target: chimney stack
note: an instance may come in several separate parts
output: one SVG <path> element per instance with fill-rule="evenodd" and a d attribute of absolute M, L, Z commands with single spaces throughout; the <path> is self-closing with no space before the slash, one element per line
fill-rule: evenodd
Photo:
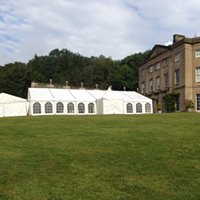
<path fill-rule="evenodd" d="M 177 42 L 185 38 L 185 36 L 184 35 L 174 34 L 173 37 L 173 43 Z"/>

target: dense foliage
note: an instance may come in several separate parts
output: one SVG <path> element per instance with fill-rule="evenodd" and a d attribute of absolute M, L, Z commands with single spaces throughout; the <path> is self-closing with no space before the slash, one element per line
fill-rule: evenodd
<path fill-rule="evenodd" d="M 164 105 L 166 112 L 175 112 L 175 108 L 177 100 L 177 99 L 179 95 L 178 93 L 172 92 L 173 93 L 166 94 L 163 99 L 164 101 Z"/>
<path fill-rule="evenodd" d="M 85 88 L 95 88 L 97 83 L 100 89 L 107 89 L 110 84 L 114 90 L 123 90 L 124 86 L 128 90 L 136 90 L 138 85 L 138 70 L 137 66 L 144 58 L 147 52 L 143 53 L 138 53 L 127 57 L 122 60 L 115 61 L 102 55 L 98 57 L 85 57 L 78 54 L 73 53 L 66 49 L 58 50 L 60 49 L 54 49 L 48 55 L 44 56 L 39 56 L 35 55 L 27 64 L 18 62 L 7 64 L 3 67 L 0 68 L 0 92 L 4 92 L 22 97 L 26 97 L 27 93 L 27 89 L 31 84 L 32 81 L 48 83 L 51 78 L 55 84 L 59 84 L 64 85 L 67 80 L 71 86 L 79 87 L 83 81 Z"/>

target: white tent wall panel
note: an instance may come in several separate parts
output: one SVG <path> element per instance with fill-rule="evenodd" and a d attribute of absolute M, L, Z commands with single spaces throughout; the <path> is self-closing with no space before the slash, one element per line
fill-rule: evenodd
<path fill-rule="evenodd" d="M 109 100 L 103 99 L 102 104 L 103 102 L 103 114 L 122 114 L 124 113 L 123 108 L 123 101 L 121 100 Z"/>
<path fill-rule="evenodd" d="M 145 106 L 146 102 L 137 102 L 142 104 L 142 113 L 135 113 L 138 114 L 145 114 Z"/>
<path fill-rule="evenodd" d="M 73 103 L 74 105 L 74 113 L 68 113 L 68 111 L 65 112 L 69 115 L 77 115 L 78 111 L 78 109 L 77 102 L 67 102 L 69 103 Z"/>
<path fill-rule="evenodd" d="M 48 101 L 44 103 L 43 106 L 43 111 L 45 114 L 46 115 L 55 115 L 56 113 L 56 103 L 53 101 Z M 45 107 L 46 103 L 50 103 L 52 106 L 52 112 L 50 113 L 46 113 L 45 111 Z"/>
<path fill-rule="evenodd" d="M 27 103 L 25 102 L 19 102 L 17 103 L 6 103 L 0 104 L 0 117 L 7 117 L 11 116 L 9 117 L 20 116 L 27 116 Z"/>
<path fill-rule="evenodd" d="M 96 104 L 97 106 L 97 114 L 103 114 L 104 113 L 103 104 L 103 99 L 98 99 Z"/>
<path fill-rule="evenodd" d="M 153 114 L 153 106 L 151 101 L 151 114 Z"/>
<path fill-rule="evenodd" d="M 36 102 L 29 101 L 29 106 L 28 115 L 34 115 L 33 112 L 33 104 Z"/>
<path fill-rule="evenodd" d="M 26 116 L 27 114 L 27 104 L 23 102 L 18 102 L 20 103 L 12 103 L 4 104 L 4 115 L 5 117 L 12 116 Z"/>
<path fill-rule="evenodd" d="M 4 104 L 0 104 L 0 117 L 4 117 Z"/>
<path fill-rule="evenodd" d="M 46 102 L 39 102 L 41 106 L 41 113 L 42 115 L 46 115 L 45 110 L 45 104 L 49 101 L 44 101 Z"/>
<path fill-rule="evenodd" d="M 133 102 L 133 114 L 138 114 L 136 111 L 136 104 L 139 102 Z M 141 114 L 140 112 L 139 114 Z"/>

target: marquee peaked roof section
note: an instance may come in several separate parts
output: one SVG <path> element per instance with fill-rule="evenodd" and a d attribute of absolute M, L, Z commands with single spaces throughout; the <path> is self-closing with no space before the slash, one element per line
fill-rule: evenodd
<path fill-rule="evenodd" d="M 148 101 L 153 101 L 151 99 L 140 94 L 136 92 L 132 91 L 125 91 L 124 94 L 125 95 L 131 98 L 132 100 L 137 101 L 145 102 Z"/>
<path fill-rule="evenodd" d="M 69 101 L 75 101 L 76 99 L 68 89 L 50 89 L 50 91 L 53 97 L 57 99 L 56 100 L 64 101 L 68 100 Z"/>
<path fill-rule="evenodd" d="M 94 101 L 96 100 L 94 96 L 91 95 L 88 91 L 89 90 L 83 89 L 69 89 L 69 91 L 73 96 L 76 100 L 80 102 L 81 101 L 85 102 L 86 101 Z"/>
<path fill-rule="evenodd" d="M 118 97 L 119 96 L 120 99 L 122 99 L 126 102 L 134 102 L 135 98 L 132 98 L 127 95 L 126 96 L 126 91 L 115 91 L 115 93 Z"/>
<path fill-rule="evenodd" d="M 91 95 L 97 100 L 98 99 L 103 98 L 101 97 L 105 94 L 105 90 L 102 90 L 97 89 L 93 90 L 88 90 L 88 91 L 90 94 Z"/>
<path fill-rule="evenodd" d="M 50 89 L 42 88 L 29 88 L 28 98 L 32 100 L 48 101 L 50 101 L 54 100 L 54 97 L 51 92 Z"/>
<path fill-rule="evenodd" d="M 30 100 L 35 101 L 39 101 L 37 100 L 44 101 L 51 101 L 56 100 L 65 101 L 63 100 L 75 101 L 76 99 L 70 92 L 68 89 L 61 89 L 39 88 L 29 88 L 28 97 Z"/>
<path fill-rule="evenodd" d="M 107 91 L 105 91 L 104 95 L 100 98 L 110 100 L 115 100 L 118 99 L 116 100 L 122 99 L 120 96 L 116 95 L 115 91 L 112 91 L 110 87 L 109 87 Z"/>
<path fill-rule="evenodd" d="M 22 98 L 18 97 L 5 93 L 0 93 L 0 103 L 6 103 L 21 102 L 27 102 L 27 100 Z"/>

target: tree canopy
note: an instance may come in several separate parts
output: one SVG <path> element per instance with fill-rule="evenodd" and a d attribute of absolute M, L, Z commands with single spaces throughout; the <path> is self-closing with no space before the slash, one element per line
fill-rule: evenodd
<path fill-rule="evenodd" d="M 84 87 L 91 88 L 95 88 L 96 84 L 98 84 L 99 89 L 107 89 L 110 84 L 114 90 L 123 90 L 124 86 L 128 90 L 136 90 L 138 86 L 138 66 L 141 61 L 146 57 L 147 52 L 142 53 L 138 53 L 128 56 L 121 60 L 113 60 L 112 58 L 101 55 L 98 57 L 85 57 L 77 53 L 74 53 L 66 49 L 58 50 L 60 49 L 53 49 L 48 55 L 44 56 L 38 56 L 36 55 L 27 63 L 16 62 L 7 64 L 0 68 L 0 92 L 4 92 L 22 97 L 26 97 L 28 87 L 30 87 L 32 81 L 45 83 L 49 82 L 49 78 L 53 80 L 53 83 L 60 84 L 64 85 L 67 80 L 70 86 L 79 87 L 83 81 Z"/>

